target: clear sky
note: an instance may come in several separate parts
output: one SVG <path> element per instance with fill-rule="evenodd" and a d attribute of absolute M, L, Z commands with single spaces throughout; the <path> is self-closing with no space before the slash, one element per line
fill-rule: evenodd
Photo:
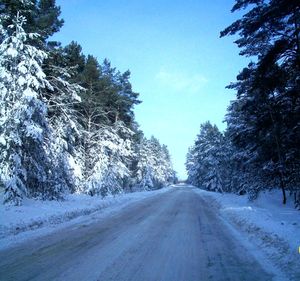
<path fill-rule="evenodd" d="M 238 49 L 233 43 L 234 38 L 219 38 L 219 32 L 235 20 L 238 16 L 230 13 L 234 0 L 228 0 L 56 0 L 57 4 L 62 8 L 62 17 L 65 21 L 64 27 L 55 35 L 55 39 L 60 41 L 65 45 L 73 40 L 78 42 L 83 48 L 83 53 L 95 55 L 100 62 L 107 57 L 118 70 L 123 71 L 130 69 L 133 89 L 138 92 L 143 103 L 137 106 L 135 110 L 137 120 L 147 137 L 154 135 L 163 143 L 167 145 L 172 156 L 174 167 L 178 174 L 179 178 L 184 179 L 186 175 L 184 164 L 188 147 L 192 145 L 202 123 L 208 120 L 217 125 L 221 130 L 225 129 L 224 118 L 229 101 L 234 98 L 234 93 L 224 88 L 232 81 L 247 62 L 238 55 Z"/>

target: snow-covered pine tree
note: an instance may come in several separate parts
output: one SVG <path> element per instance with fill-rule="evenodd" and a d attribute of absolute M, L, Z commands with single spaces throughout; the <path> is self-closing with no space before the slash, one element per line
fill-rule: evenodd
<path fill-rule="evenodd" d="M 167 148 L 164 144 L 162 147 L 157 138 L 152 136 L 148 141 L 145 137 L 141 142 L 139 147 L 137 168 L 135 173 L 137 184 L 141 189 L 153 189 L 160 188 L 166 185 L 174 183 L 175 179 L 175 173 L 172 167 L 171 157 Z"/>
<path fill-rule="evenodd" d="M 54 169 L 57 177 L 65 188 L 72 192 L 78 192 L 82 189 L 81 172 L 77 158 L 79 145 L 80 133 L 82 129 L 76 107 L 81 102 L 80 93 L 85 90 L 71 79 L 77 74 L 77 66 L 69 65 L 68 56 L 66 59 L 62 48 L 51 49 L 45 67 L 45 72 L 52 89 L 45 94 L 47 100 L 48 114 L 48 118 L 52 131 L 52 144 L 51 149 L 52 157 L 55 161 Z"/>
<path fill-rule="evenodd" d="M 231 12 L 244 11 L 244 15 L 221 32 L 221 37 L 229 35 L 235 35 L 239 37 L 235 42 L 240 49 L 240 54 L 249 57 L 254 57 L 250 63 L 237 75 L 237 82 L 233 83 L 228 87 L 237 90 L 237 98 L 230 107 L 227 116 L 227 121 L 232 140 L 247 165 L 246 172 L 249 176 L 246 181 L 248 193 L 255 199 L 260 190 L 279 187 L 282 192 L 284 205 L 287 199 L 287 191 L 294 193 L 296 200 L 300 197 L 300 171 L 300 153 L 299 146 L 300 128 L 299 124 L 300 108 L 299 94 L 300 90 L 300 45 L 299 41 L 300 23 L 300 2 L 287 0 L 271 1 L 236 0 Z"/>
<path fill-rule="evenodd" d="M 247 162 L 250 157 L 245 151 L 236 147 L 232 141 L 236 132 L 233 126 L 228 127 L 224 134 L 220 132 L 216 126 L 213 126 L 208 122 L 201 125 L 200 133 L 197 137 L 193 146 L 189 148 L 185 164 L 188 174 L 188 182 L 192 184 L 212 191 L 227 192 L 235 193 L 241 195 L 247 192 L 250 198 L 254 199 L 257 195 L 257 190 L 259 190 L 261 183 L 258 177 L 260 174 L 257 167 L 252 165 Z M 232 121 L 233 123 L 233 116 L 227 116 Z M 257 171 L 256 175 L 252 172 Z M 234 103 L 230 105 L 234 107 Z"/>
<path fill-rule="evenodd" d="M 56 66 L 56 76 L 47 77 L 53 89 L 51 96 L 47 100 L 48 110 L 48 117 L 52 132 L 53 137 L 52 146 L 53 157 L 55 157 L 58 164 L 55 166 L 58 168 L 56 171 L 66 187 L 72 192 L 80 190 L 81 181 L 80 183 L 81 175 L 77 161 L 79 142 L 82 128 L 78 120 L 78 114 L 74 106 L 82 101 L 81 100 L 78 93 L 84 90 L 76 84 L 70 84 L 64 76 L 68 74 L 67 70 Z"/>
<path fill-rule="evenodd" d="M 165 180 L 167 184 L 174 183 L 175 181 L 175 174 L 174 172 L 170 154 L 167 146 L 163 144 L 161 147 L 162 163 L 163 163 L 162 167 Z"/>
<path fill-rule="evenodd" d="M 80 133 L 80 145 L 76 148 L 78 149 L 77 153 L 76 162 L 79 163 L 80 171 L 80 178 L 82 183 L 81 188 L 77 191 L 86 193 L 93 196 L 93 195 L 100 194 L 104 175 L 109 163 L 108 164 L 108 159 L 107 152 L 103 144 L 102 139 L 106 133 L 106 128 L 102 127 L 102 128 L 93 125 L 92 127 L 82 127 Z"/>
<path fill-rule="evenodd" d="M 226 166 L 226 161 L 228 161 L 226 151 L 224 151 L 224 136 L 214 124 L 214 126 L 209 122 L 201 124 L 200 131 L 193 146 L 189 151 L 186 162 L 186 166 L 188 173 L 188 181 L 193 184 L 208 190 L 222 192 L 226 190 L 226 183 L 227 177 Z"/>
<path fill-rule="evenodd" d="M 197 172 L 196 168 L 197 164 L 197 152 L 194 145 L 188 148 L 188 152 L 186 156 L 186 160 L 185 165 L 188 177 L 187 178 L 187 182 L 190 184 L 197 186 L 198 183 L 196 179 Z"/>
<path fill-rule="evenodd" d="M 154 184 L 152 180 L 153 174 L 151 167 L 153 165 L 152 152 L 150 149 L 150 145 L 149 141 L 145 138 L 143 138 L 138 146 L 137 157 L 137 163 L 135 173 L 135 177 L 136 185 L 137 185 L 139 189 L 145 190 L 152 189 L 154 188 Z"/>
<path fill-rule="evenodd" d="M 12 25 L 8 26 L 8 30 L 2 28 L 3 39 L 0 46 L 0 140 L 0 144 L 1 183 L 4 187 L 5 191 L 4 201 L 19 205 L 24 195 L 36 196 L 40 194 L 44 197 L 58 197 L 60 189 L 50 180 L 51 176 L 51 166 L 47 151 L 49 147 L 50 138 L 47 118 L 47 108 L 41 94 L 42 90 L 50 86 L 41 67 L 42 62 L 47 57 L 46 53 L 27 43 L 30 39 L 38 36 L 35 34 L 27 34 L 22 27 L 27 20 L 18 14 L 15 18 Z"/>
<path fill-rule="evenodd" d="M 90 158 L 89 162 L 91 164 L 84 174 L 85 188 L 85 192 L 91 195 L 100 194 L 103 196 L 110 194 L 114 194 L 122 192 L 125 184 L 130 176 L 130 172 L 128 168 L 128 161 L 132 153 L 130 137 L 129 137 L 132 133 L 122 122 L 118 122 L 112 126 L 107 126 L 103 125 L 94 132 L 93 139 L 89 150 L 84 150 L 85 156 Z"/>
<path fill-rule="evenodd" d="M 39 38 L 34 38 L 30 41 L 36 46 L 39 46 L 43 48 L 46 46 L 46 41 L 52 45 L 54 43 L 48 40 L 55 32 L 58 32 L 63 25 L 64 21 L 59 18 L 61 13 L 60 7 L 56 5 L 56 0 L 1 0 L 0 11 L 0 15 L 7 15 L 3 22 L 4 29 L 5 28 L 12 24 L 14 18 L 18 12 L 27 19 L 27 22 L 23 24 L 23 27 L 26 32 L 36 33 L 39 34 Z"/>
<path fill-rule="evenodd" d="M 108 161 L 108 165 L 106 169 L 102 184 L 102 188 L 104 187 L 108 194 L 113 194 L 121 193 L 125 187 L 125 184 L 130 180 L 128 180 L 131 175 L 129 169 L 129 160 L 133 154 L 131 137 L 133 133 L 122 121 L 118 121 L 114 125 L 107 128 L 101 142 L 104 147 Z"/>
<path fill-rule="evenodd" d="M 139 184 L 141 189 L 144 190 L 150 190 L 154 188 L 154 184 L 152 180 L 152 172 L 150 167 L 149 166 L 145 166 L 143 170 L 143 175 L 141 179 L 140 184 Z"/>

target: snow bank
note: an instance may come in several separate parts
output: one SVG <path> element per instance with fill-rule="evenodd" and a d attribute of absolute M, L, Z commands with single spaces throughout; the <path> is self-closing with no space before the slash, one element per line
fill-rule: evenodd
<path fill-rule="evenodd" d="M 172 188 L 170 187 L 154 191 L 148 191 L 120 194 L 120 195 L 102 198 L 97 196 L 92 197 L 87 195 L 77 194 L 68 195 L 65 201 L 42 201 L 30 199 L 23 199 L 23 206 L 10 206 L 0 205 L 0 211 L 1 215 L 0 220 L 0 248 L 3 246 L 7 247 L 7 241 L 4 242 L 5 238 L 29 231 L 47 227 L 47 226 L 52 228 L 62 223 L 67 222 L 76 218 L 87 215 L 112 207 L 111 209 L 121 208 L 133 202 L 137 201 L 169 191 Z M 0 200 L 3 200 L 3 195 L 0 195 Z"/>
<path fill-rule="evenodd" d="M 280 191 L 276 190 L 269 192 L 261 193 L 257 201 L 249 202 L 246 196 L 239 196 L 232 194 L 222 194 L 211 192 L 207 192 L 199 190 L 200 194 L 210 197 L 218 207 L 222 217 L 234 225 L 236 229 L 246 235 L 250 241 L 258 246 L 275 265 L 293 280 L 300 280 L 300 255 L 299 251 L 300 243 L 300 212 L 294 208 L 292 197 L 288 198 L 288 203 L 284 206 L 282 203 L 282 196 Z"/>

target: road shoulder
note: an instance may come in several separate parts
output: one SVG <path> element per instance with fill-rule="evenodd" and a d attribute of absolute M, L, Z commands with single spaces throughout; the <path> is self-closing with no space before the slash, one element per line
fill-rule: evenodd
<path fill-rule="evenodd" d="M 226 224 L 236 238 L 240 240 L 245 246 L 262 265 L 269 268 L 276 276 L 280 276 L 278 280 L 300 280 L 300 255 L 298 252 L 297 239 L 300 247 L 300 229 L 297 223 L 287 221 L 280 221 L 280 215 L 278 218 L 278 212 L 275 208 L 271 208 L 268 204 L 264 207 L 258 202 L 250 202 L 244 197 L 231 194 L 222 194 L 196 189 L 194 191 L 209 203 L 212 208 L 215 208 L 219 215 Z M 297 211 L 290 207 L 285 210 L 284 213 L 292 212 L 294 217 L 298 215 Z"/>
<path fill-rule="evenodd" d="M 0 249 L 7 249 L 23 242 L 29 239 L 46 235 L 74 224 L 87 223 L 92 223 L 93 220 L 100 217 L 104 217 L 117 212 L 126 207 L 148 198 L 151 198 L 160 194 L 172 191 L 172 187 L 166 187 L 158 190 L 138 192 L 122 194 L 115 196 L 107 197 L 103 199 L 99 196 L 92 197 L 85 195 L 79 195 L 67 196 L 65 201 L 43 201 L 26 199 L 22 206 L 0 206 L 1 217 L 0 222 Z"/>

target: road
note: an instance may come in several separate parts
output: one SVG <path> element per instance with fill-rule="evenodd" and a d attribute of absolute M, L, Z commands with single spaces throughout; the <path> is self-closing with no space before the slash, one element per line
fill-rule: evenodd
<path fill-rule="evenodd" d="M 0 252 L 0 279 L 5 281 L 12 280 L 59 280 L 68 281 L 97 280 L 101 281 L 112 280 L 121 281 L 125 280 L 136 281 L 160 281 L 229 280 L 256 280 L 272 280 L 272 274 L 268 273 L 234 235 L 218 215 L 218 211 L 208 199 L 195 192 L 192 187 L 175 187 L 172 191 L 160 194 L 150 198 L 144 199 L 127 207 L 96 222 L 88 224 L 81 223 L 75 226 L 70 226 L 53 234 L 30 241 L 11 249 Z"/>

